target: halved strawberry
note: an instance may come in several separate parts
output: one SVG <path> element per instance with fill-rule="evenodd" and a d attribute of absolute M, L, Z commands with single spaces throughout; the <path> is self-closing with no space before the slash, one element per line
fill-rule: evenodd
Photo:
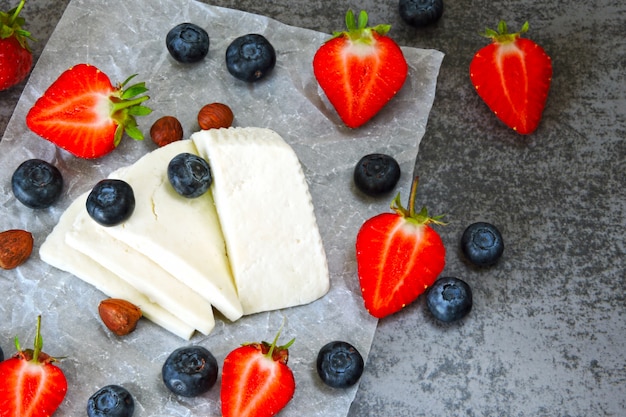
<path fill-rule="evenodd" d="M 508 33 L 505 21 L 499 21 L 498 30 L 486 29 L 484 36 L 492 39 L 493 43 L 481 49 L 474 55 L 469 68 L 471 81 L 479 95 L 502 122 L 520 134 L 529 134 L 535 131 L 539 124 L 545 106 L 552 77 L 552 66 L 551 59 L 542 47 L 531 40 L 519 37 L 530 28 L 527 21 L 518 33 Z"/>
<path fill-rule="evenodd" d="M 86 64 L 78 64 L 63 72 L 59 77 L 36 102 L 27 115 L 26 123 L 33 132 L 80 158 L 98 158 L 111 152 L 120 142 L 124 133 L 137 140 L 143 140 L 143 134 L 137 127 L 135 116 L 148 115 L 152 110 L 141 105 L 149 96 L 137 96 L 146 92 L 145 83 L 137 83 L 124 89 L 135 74 L 116 87 L 112 85 L 107 75 L 94 66 Z"/>
<path fill-rule="evenodd" d="M 279 331 L 272 344 L 266 342 L 246 344 L 230 352 L 225 359 L 222 372 L 221 397 L 221 408 L 223 417 L 272 417 L 282 410 L 293 397 L 295 390 L 295 380 L 292 372 L 287 364 L 289 355 L 288 349 L 293 343 L 295 338 L 283 346 L 276 346 L 280 333 Z"/>
<path fill-rule="evenodd" d="M 356 254 L 358 273 L 362 294 L 367 311 L 375 317 L 382 318 L 397 312 L 411 303 L 433 283 L 444 268 L 445 262 L 445 248 L 439 235 L 429 224 L 442 224 L 440 216 L 430 217 L 425 206 L 419 213 L 415 213 L 415 199 L 418 181 L 417 176 L 413 182 L 409 199 L 408 210 L 402 207 L 399 193 L 392 202 L 390 207 L 395 213 L 382 213 L 366 221 L 359 230 L 356 241 Z"/>
<path fill-rule="evenodd" d="M 34 345 L 34 349 L 28 349 L 22 350 L 17 339 L 15 341 L 18 352 L 11 358 L 0 363 L 0 417 L 48 417 L 52 415 L 63 401 L 67 390 L 67 381 L 61 369 L 52 364 L 57 360 L 42 352 L 43 342 L 41 336 L 41 315 L 37 320 L 37 327 Z"/>
<path fill-rule="evenodd" d="M 380 111 L 396 94 L 404 84 L 408 73 L 408 66 L 401 49 L 393 40 L 386 35 L 390 29 L 390 25 L 378 25 L 374 27 L 367 27 L 368 17 L 366 11 L 361 11 L 356 22 L 353 10 L 348 10 L 346 17 L 347 31 L 334 33 L 332 38 L 323 44 L 316 53 L 313 60 L 314 75 L 329 100 L 341 118 L 348 127 L 355 128 L 364 124 Z"/>

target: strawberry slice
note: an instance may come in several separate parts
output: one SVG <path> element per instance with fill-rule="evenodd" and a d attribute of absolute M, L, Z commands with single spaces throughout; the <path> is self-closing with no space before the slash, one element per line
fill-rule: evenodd
<path fill-rule="evenodd" d="M 67 390 L 67 382 L 62 370 L 53 364 L 57 360 L 42 352 L 43 344 L 40 331 L 41 325 L 41 315 L 37 320 L 37 329 L 34 344 L 34 349 L 21 350 L 18 340 L 15 341 L 18 352 L 11 358 L 0 363 L 0 417 L 50 417 L 60 405 L 64 398 Z"/>
<path fill-rule="evenodd" d="M 230 352 L 225 359 L 222 372 L 221 399 L 222 417 L 272 417 L 285 407 L 292 398 L 295 391 L 295 380 L 292 372 L 287 364 L 289 355 L 288 349 L 293 343 L 295 338 L 283 346 L 276 346 L 280 333 L 279 331 L 272 344 L 266 342 L 246 344 Z"/>
<path fill-rule="evenodd" d="M 414 208 L 418 181 L 417 176 L 413 182 L 409 200 L 409 210 L 402 207 L 399 193 L 392 202 L 390 207 L 396 213 L 382 213 L 366 221 L 359 230 L 356 241 L 356 254 L 358 273 L 362 294 L 367 311 L 375 317 L 382 318 L 397 312 L 417 299 L 436 279 L 445 266 L 445 248 L 439 235 L 429 224 L 443 224 L 440 220 L 442 216 L 430 217 L 425 207 L 417 214 Z"/>
<path fill-rule="evenodd" d="M 333 37 L 322 45 L 317 51 L 313 60 L 314 75 L 328 99 L 346 125 L 351 128 L 359 127 L 371 119 L 393 98 L 403 85 L 408 73 L 408 66 L 400 47 L 386 35 L 390 29 L 390 25 L 380 25 L 373 27 L 367 27 L 368 17 L 366 11 L 361 11 L 356 22 L 353 10 L 348 10 L 346 17 L 347 31 L 334 33 Z"/>
<path fill-rule="evenodd" d="M 135 116 L 147 115 L 152 111 L 148 108 L 140 105 L 148 96 L 137 96 L 148 91 L 143 82 L 124 88 L 134 75 L 116 87 L 112 85 L 107 75 L 94 66 L 86 64 L 78 64 L 63 72 L 59 77 L 36 102 L 27 115 L 26 122 L 29 128 L 35 133 L 78 157 L 91 159 L 103 156 L 111 152 L 120 142 L 125 131 L 132 139 L 143 140 L 143 134 L 137 127 Z"/>
<path fill-rule="evenodd" d="M 530 28 L 527 21 L 518 33 L 508 33 L 505 21 L 499 21 L 498 30 L 486 29 L 484 36 L 492 39 L 492 43 L 482 48 L 474 55 L 469 68 L 471 81 L 477 93 L 502 122 L 520 134 L 529 134 L 534 132 L 539 125 L 546 102 L 552 77 L 552 62 L 544 49 L 530 39 L 519 37 Z"/>

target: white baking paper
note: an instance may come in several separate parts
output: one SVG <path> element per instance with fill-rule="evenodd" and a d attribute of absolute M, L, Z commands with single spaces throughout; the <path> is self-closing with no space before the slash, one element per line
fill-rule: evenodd
<path fill-rule="evenodd" d="M 212 351 L 221 367 L 225 355 L 242 343 L 272 339 L 283 323 L 281 342 L 297 338 L 290 350 L 290 365 L 294 372 L 297 386 L 294 398 L 280 415 L 285 417 L 346 416 L 357 389 L 339 390 L 325 387 L 316 375 L 315 361 L 319 347 L 332 340 L 348 340 L 367 358 L 377 323 L 364 309 L 357 280 L 354 247 L 355 235 L 364 220 L 387 209 L 393 195 L 379 199 L 364 197 L 352 185 L 352 173 L 357 160 L 369 152 L 391 153 L 399 162 L 403 171 L 398 190 L 407 198 L 414 164 L 434 97 L 437 77 L 443 54 L 437 51 L 403 48 L 411 71 L 403 89 L 372 121 L 355 131 L 344 127 L 313 77 L 311 63 L 315 51 L 330 35 L 285 25 L 265 17 L 190 1 L 172 0 L 72 0 L 32 73 L 0 145 L 0 230 L 19 228 L 33 232 L 36 247 L 29 261 L 13 271 L 0 270 L 0 345 L 7 355 L 14 353 L 13 337 L 19 335 L 23 346 L 32 344 L 37 314 L 42 314 L 45 351 L 51 355 L 66 357 L 59 363 L 69 382 L 67 396 L 54 417 L 84 416 L 88 396 L 106 384 L 121 384 L 133 394 L 136 404 L 135 417 L 220 416 L 219 381 L 209 393 L 197 398 L 180 398 L 170 393 L 161 382 L 161 365 L 172 350 L 187 344 L 200 344 Z M 208 336 L 197 335 L 187 342 L 143 319 L 133 334 L 118 338 L 105 329 L 98 316 L 97 305 L 106 296 L 75 277 L 44 264 L 38 257 L 39 247 L 70 202 L 118 167 L 128 165 L 155 148 L 148 135 L 152 122 L 163 115 L 174 115 L 183 123 L 186 138 L 197 129 L 196 114 L 204 103 L 225 102 L 235 111 L 235 125 L 273 128 L 292 145 L 301 161 L 312 194 L 331 273 L 331 292 L 310 305 L 246 317 L 232 324 L 218 315 L 216 329 Z M 147 139 L 140 143 L 126 137 L 120 147 L 108 156 L 92 161 L 77 159 L 27 130 L 24 117 L 34 102 L 64 70 L 77 63 L 95 64 L 117 84 L 136 72 L 135 81 L 146 81 L 151 99 L 145 103 L 155 111 L 138 122 Z M 24 159 L 41 158 L 54 164 L 62 171 L 66 185 L 62 199 L 49 210 L 30 210 L 15 200 L 10 185 L 12 172 Z M 277 66 L 268 78 L 254 85 L 235 80 L 227 71 L 224 58 L 226 48 L 234 38 L 247 33 L 261 33 L 269 39 L 277 51 Z M 181 22 L 193 22 L 205 28 L 211 39 L 209 55 L 200 63 L 185 66 L 172 60 L 165 47 L 165 37 L 170 28 Z"/>

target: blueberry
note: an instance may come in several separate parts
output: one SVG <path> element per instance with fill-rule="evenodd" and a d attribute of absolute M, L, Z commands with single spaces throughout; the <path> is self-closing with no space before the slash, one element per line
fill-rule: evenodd
<path fill-rule="evenodd" d="M 14 195 L 21 203 L 30 208 L 35 209 L 43 209 L 52 205 L 60 197 L 63 187 L 63 179 L 59 170 L 54 166 L 47 162 L 40 159 L 31 159 L 21 163 L 13 174 L 11 183 Z"/>
<path fill-rule="evenodd" d="M 133 415 L 134 411 L 134 401 L 132 395 L 123 387 L 116 385 L 109 385 L 102 388 L 95 393 L 88 399 L 87 410 L 88 417 L 129 417 Z"/>
<path fill-rule="evenodd" d="M 467 227 L 464 232 L 461 239 L 461 248 L 464 254 L 470 262 L 478 266 L 487 266 L 495 264 L 501 256 L 504 250 L 504 243 L 501 235 L 499 231 L 494 225 L 484 222 L 477 222 Z"/>
<path fill-rule="evenodd" d="M 206 392 L 214 385 L 217 379 L 218 369 L 218 365 L 216 360 L 209 350 L 200 346 L 190 346 L 177 349 L 167 358 L 162 368 L 162 378 L 167 388 L 177 395 L 188 397 L 194 397 Z"/>
<path fill-rule="evenodd" d="M 317 357 L 317 372 L 324 383 L 334 388 L 347 388 L 353 385 L 358 381 L 362 374 L 364 369 L 364 362 L 363 358 L 356 348 L 347 342 L 343 341 L 333 341 L 323 346 L 320 350 Z"/>
<path fill-rule="evenodd" d="M 177 61 L 183 63 L 195 63 L 205 58 L 209 50 L 209 35 L 204 29 L 192 23 L 181 23 L 170 30 L 166 37 L 166 46 L 172 57 Z"/>
<path fill-rule="evenodd" d="M 267 75 L 274 67 L 276 63 L 276 54 L 274 48 L 266 38 L 259 34 L 248 34 L 237 38 L 229 45 L 226 51 L 226 63 L 228 71 L 236 78 L 244 81 L 251 82 L 258 81 Z"/>
<path fill-rule="evenodd" d="M 1 363 L 4 359 L 4 354 L 2 349 L 0 346 L 0 361 Z"/>
<path fill-rule="evenodd" d="M 423 27 L 435 22 L 443 15 L 443 0 L 399 0 L 399 12 L 402 19 L 408 24 L 415 27 Z"/>
<path fill-rule="evenodd" d="M 454 277 L 441 277 L 427 290 L 426 299 L 427 307 L 435 318 L 444 322 L 452 322 L 460 319 L 466 316 L 470 311 L 473 304 L 471 287 L 464 281 Z"/>
<path fill-rule="evenodd" d="M 200 196 L 208 190 L 212 183 L 212 177 L 210 167 L 206 160 L 196 155 L 189 153 L 181 153 L 174 157 L 170 162 L 167 170 L 168 178 L 175 191 L 182 196 L 189 198 L 195 198 Z"/>
<path fill-rule="evenodd" d="M 134 192 L 131 186 L 125 181 L 116 179 L 104 179 L 97 183 L 87 197 L 86 206 L 87 211 L 93 220 L 103 226 L 114 226 L 128 219 L 134 210 L 135 204 Z"/>
<path fill-rule="evenodd" d="M 401 174 L 400 166 L 394 158 L 388 155 L 377 153 L 373 153 L 365 156 L 358 161 L 354 170 L 354 182 L 358 189 L 364 193 L 371 196 L 377 196 L 389 192 L 396 186 Z"/>

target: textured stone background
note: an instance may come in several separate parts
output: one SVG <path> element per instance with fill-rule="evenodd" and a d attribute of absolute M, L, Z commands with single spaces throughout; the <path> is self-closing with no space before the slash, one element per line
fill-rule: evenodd
<path fill-rule="evenodd" d="M 404 25 L 397 12 L 397 1 L 330 1 L 275 0 L 268 2 L 241 0 L 218 0 L 209 3 L 266 15 L 288 24 L 328 32 L 343 28 L 343 16 L 348 8 L 368 10 L 371 24 L 392 23 L 391 35 L 402 45 L 438 49 L 446 54 L 439 77 L 437 95 L 414 171 L 421 177 L 419 198 L 434 214 L 447 213 L 448 226 L 439 229 L 448 248 L 445 275 L 457 275 L 473 287 L 475 304 L 471 314 L 460 323 L 444 326 L 433 321 L 421 300 L 394 316 L 380 322 L 365 373 L 350 417 L 469 416 L 565 417 L 626 416 L 626 271 L 624 258 L 626 222 L 626 42 L 622 33 L 626 19 L 626 4 L 621 0 L 566 0 L 555 2 L 532 0 L 506 0 L 495 3 L 487 0 L 447 1 L 443 17 L 435 26 L 419 31 Z M 474 52 L 487 42 L 476 34 L 486 26 L 495 27 L 500 18 L 508 21 L 510 29 L 518 29 L 524 21 L 530 20 L 529 36 L 542 45 L 553 59 L 554 77 L 542 123 L 535 134 L 523 138 L 500 124 L 470 87 L 467 68 Z M 493 268 L 480 270 L 465 264 L 457 248 L 464 227 L 480 219 L 498 225 L 507 245 L 501 262 Z M 29 0 L 23 15 L 30 20 L 30 29 L 39 40 L 32 48 L 38 56 L 66 6 L 68 0 Z M 24 84 L 0 93 L 0 135 L 5 129 Z M 0 9 L 17 2 L 2 0 Z"/>

